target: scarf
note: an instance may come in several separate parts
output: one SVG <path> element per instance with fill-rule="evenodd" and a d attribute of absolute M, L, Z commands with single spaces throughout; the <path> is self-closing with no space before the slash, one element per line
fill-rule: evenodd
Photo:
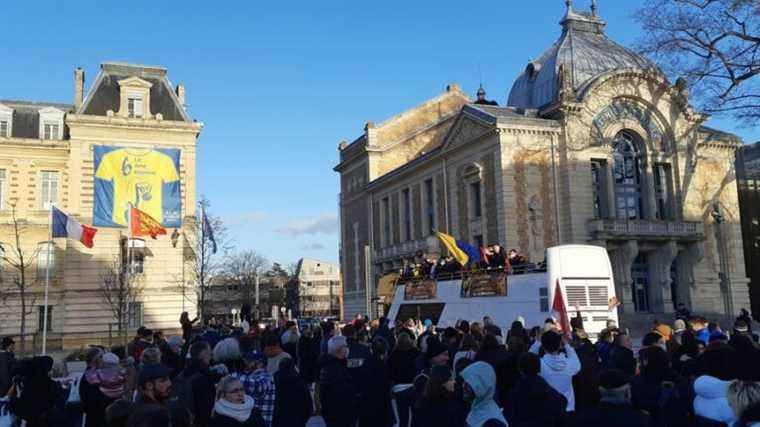
<path fill-rule="evenodd" d="M 217 414 L 229 417 L 234 419 L 241 423 L 247 421 L 251 414 L 254 404 L 253 398 L 247 395 L 245 395 L 244 403 L 240 404 L 236 404 L 223 399 L 217 400 L 214 407 L 214 412 Z"/>

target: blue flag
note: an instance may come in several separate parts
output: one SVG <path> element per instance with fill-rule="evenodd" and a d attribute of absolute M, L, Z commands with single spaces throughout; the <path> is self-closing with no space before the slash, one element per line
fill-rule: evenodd
<path fill-rule="evenodd" d="M 456 244 L 459 249 L 463 252 L 467 254 L 469 258 L 468 263 L 471 264 L 479 262 L 481 260 L 480 255 L 480 250 L 474 247 L 468 243 L 460 240 L 456 240 Z"/>
<path fill-rule="evenodd" d="M 217 244 L 214 236 L 213 229 L 205 212 L 205 210 L 202 210 L 202 225 L 203 229 L 202 229 L 204 237 L 207 237 L 211 243 L 212 247 L 212 253 L 216 255 L 217 249 Z"/>

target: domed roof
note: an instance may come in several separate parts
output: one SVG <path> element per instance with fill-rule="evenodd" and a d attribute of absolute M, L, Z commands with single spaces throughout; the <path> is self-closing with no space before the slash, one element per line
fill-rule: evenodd
<path fill-rule="evenodd" d="M 609 39 L 604 32 L 605 22 L 597 17 L 595 7 L 591 13 L 574 11 L 569 1 L 567 13 L 561 22 L 563 30 L 560 39 L 540 56 L 529 63 L 513 85 L 508 100 L 508 106 L 520 108 L 539 108 L 558 99 L 560 66 L 564 66 L 571 78 L 573 87 L 576 91 L 596 77 L 608 71 L 619 69 L 659 70 L 652 62 Z"/>

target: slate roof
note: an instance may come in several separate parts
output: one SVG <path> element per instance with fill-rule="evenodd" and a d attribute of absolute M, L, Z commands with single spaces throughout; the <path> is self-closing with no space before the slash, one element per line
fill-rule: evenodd
<path fill-rule="evenodd" d="M 191 121 L 184 110 L 180 105 L 173 88 L 166 75 L 166 69 L 161 67 L 113 62 L 106 62 L 101 65 L 101 69 L 78 114 L 106 116 L 108 109 L 118 113 L 120 102 L 120 90 L 118 81 L 131 77 L 138 77 L 153 84 L 150 90 L 150 113 L 155 114 L 161 113 L 164 120 L 179 121 Z"/>
<path fill-rule="evenodd" d="M 13 109 L 11 137 L 18 138 L 22 138 L 39 139 L 39 110 L 49 107 L 57 108 L 67 113 L 73 112 L 73 105 L 67 104 L 48 102 L 35 102 L 15 100 L 0 100 L 0 104 Z M 69 136 L 65 128 L 64 130 L 64 137 Z"/>
<path fill-rule="evenodd" d="M 508 98 L 508 105 L 523 108 L 539 108 L 557 100 L 559 68 L 562 64 L 572 72 L 573 87 L 577 90 L 598 76 L 611 70 L 628 69 L 654 70 L 660 72 L 656 65 L 644 57 L 618 44 L 607 37 L 604 32 L 605 22 L 591 13 L 574 11 L 570 7 L 561 23 L 563 31 L 559 39 L 546 51 L 531 62 L 515 81 Z"/>

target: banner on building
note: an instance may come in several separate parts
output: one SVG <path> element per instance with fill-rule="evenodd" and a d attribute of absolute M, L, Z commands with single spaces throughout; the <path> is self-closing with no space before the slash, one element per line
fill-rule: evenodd
<path fill-rule="evenodd" d="M 154 149 L 132 148 L 95 145 L 94 150 L 94 190 L 93 225 L 104 227 L 126 227 L 131 206 L 145 212 L 165 227 L 176 228 L 181 226 L 180 163 L 180 150 L 159 148 Z"/>
<path fill-rule="evenodd" d="M 409 280 L 405 282 L 404 297 L 405 300 L 423 300 L 436 298 L 437 292 L 437 282 L 432 279 L 421 279 L 417 280 Z"/>
<path fill-rule="evenodd" d="M 467 276 L 462 279 L 461 296 L 462 298 L 476 297 L 507 296 L 507 274 L 503 272 L 478 272 Z"/>

